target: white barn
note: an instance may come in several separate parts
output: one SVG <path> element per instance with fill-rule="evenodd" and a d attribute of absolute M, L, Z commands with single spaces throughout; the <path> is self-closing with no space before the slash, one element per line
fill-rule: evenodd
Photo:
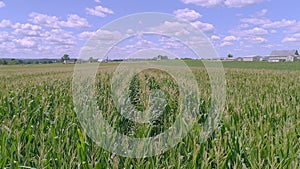
<path fill-rule="evenodd" d="M 274 52 L 273 50 L 269 57 L 268 62 L 292 62 L 296 61 L 299 56 L 299 54 L 297 50 L 275 50 Z"/>
<path fill-rule="evenodd" d="M 260 56 L 245 56 L 247 57 L 243 57 L 243 61 L 261 61 L 262 59 L 262 57 Z"/>

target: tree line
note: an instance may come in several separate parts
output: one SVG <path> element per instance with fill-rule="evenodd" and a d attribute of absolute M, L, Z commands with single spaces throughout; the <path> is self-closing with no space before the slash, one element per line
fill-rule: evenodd
<path fill-rule="evenodd" d="M 64 54 L 62 58 L 61 56 L 61 59 L 22 59 L 10 58 L 6 58 L 0 59 L 0 65 L 11 65 L 28 64 L 48 64 L 64 62 L 64 60 L 70 60 L 70 58 L 68 54 Z"/>
<path fill-rule="evenodd" d="M 60 60 L 56 59 L 14 59 L 7 58 L 3 59 L 0 59 L 0 65 L 10 65 L 27 64 L 50 64 L 60 62 Z"/>
<path fill-rule="evenodd" d="M 62 63 L 71 63 L 71 61 L 75 63 L 79 63 L 88 62 L 90 63 L 99 61 L 97 60 L 99 59 L 93 59 L 95 58 L 91 57 L 87 60 L 77 59 L 71 59 L 69 55 L 68 54 L 64 54 L 60 59 L 24 59 L 6 58 L 0 59 L 0 65 L 10 65 L 29 64 L 43 64 Z M 159 55 L 155 57 L 149 60 L 168 60 L 168 56 L 165 56 Z M 113 61 L 124 61 L 121 59 L 116 59 L 112 60 L 104 60 L 104 62 Z M 140 59 L 135 59 L 138 60 Z M 135 60 L 134 58 L 133 60 Z"/>

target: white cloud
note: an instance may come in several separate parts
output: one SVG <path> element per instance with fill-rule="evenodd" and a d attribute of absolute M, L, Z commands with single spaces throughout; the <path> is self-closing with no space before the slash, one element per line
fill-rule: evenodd
<path fill-rule="evenodd" d="M 165 49 L 169 50 L 172 49 L 170 50 L 175 50 L 175 49 L 177 50 L 184 49 L 184 46 L 179 42 L 178 41 L 167 38 L 163 38 L 165 39 L 160 41 L 161 42 L 159 46 L 160 46 Z"/>
<path fill-rule="evenodd" d="M 122 34 L 120 32 L 116 31 L 100 30 L 99 30 L 95 33 L 95 37 L 96 36 L 98 40 L 105 41 L 113 41 L 121 38 L 122 36 Z"/>
<path fill-rule="evenodd" d="M 0 8 L 2 8 L 6 6 L 6 4 L 2 1 L 0 1 Z"/>
<path fill-rule="evenodd" d="M 251 39 L 252 42 L 256 44 L 266 43 L 268 40 L 264 38 L 260 37 L 255 37 Z"/>
<path fill-rule="evenodd" d="M 264 1 L 267 1 L 265 0 L 225 0 L 224 3 L 226 6 L 230 7 L 239 8 L 252 5 L 260 3 Z"/>
<path fill-rule="evenodd" d="M 192 9 L 184 8 L 186 9 L 179 9 L 173 12 L 176 17 L 184 19 L 188 21 L 194 21 L 200 18 L 201 16 L 202 15 L 194 10 L 190 10 Z"/>
<path fill-rule="evenodd" d="M 41 33 L 38 31 L 31 30 L 21 29 L 15 29 L 12 33 L 12 34 L 22 36 L 33 36 L 37 37 L 41 36 Z"/>
<path fill-rule="evenodd" d="M 245 34 L 251 36 L 256 36 L 267 35 L 268 33 L 268 31 L 262 28 L 256 27 L 255 28 L 244 31 Z"/>
<path fill-rule="evenodd" d="M 70 14 L 72 15 L 68 15 L 67 21 L 63 21 L 61 22 L 61 26 L 73 28 L 86 28 L 90 27 L 90 26 L 88 22 L 85 18 L 81 18 L 81 17 L 75 14 Z"/>
<path fill-rule="evenodd" d="M 182 39 L 182 43 L 184 43 L 189 46 L 195 46 L 199 47 L 198 50 L 205 50 L 210 44 L 205 36 L 201 36 L 201 32 L 198 30 L 192 27 L 188 24 L 183 22 L 175 22 L 165 21 L 159 25 L 148 29 L 147 32 L 154 32 L 159 34 L 164 35 L 175 37 L 179 39 Z M 207 26 L 206 24 L 200 25 L 202 24 L 198 24 L 194 26 L 202 26 L 202 30 L 211 31 L 212 29 L 211 30 L 212 25 Z M 169 48 L 175 48 L 173 47 L 175 46 L 170 43 L 168 44 Z M 199 21 L 193 23 L 202 23 Z M 184 51 L 177 51 L 181 53 Z M 207 54 L 202 54 L 204 55 L 208 54 L 206 53 Z"/>
<path fill-rule="evenodd" d="M 23 24 L 19 23 L 14 23 L 10 28 L 14 29 L 10 33 L 6 32 L 0 32 L 0 49 L 3 56 L 7 56 L 11 57 L 15 56 L 26 57 L 30 56 L 31 57 L 47 57 L 51 58 L 56 57 L 56 58 L 65 53 L 69 53 L 71 55 L 75 57 L 78 53 L 79 49 L 76 36 L 74 36 L 72 32 L 65 31 L 61 29 L 45 30 L 40 26 L 27 23 Z"/>
<path fill-rule="evenodd" d="M 215 27 L 211 24 L 207 23 L 204 23 L 200 21 L 195 21 L 197 22 L 190 23 L 201 30 L 205 33 L 213 33 L 215 31 Z"/>
<path fill-rule="evenodd" d="M 238 37 L 231 35 L 232 36 L 227 36 L 223 38 L 223 41 L 220 45 L 220 47 L 231 46 L 235 44 L 233 43 L 239 40 L 239 38 Z"/>
<path fill-rule="evenodd" d="M 31 21 L 33 23 L 48 27 L 58 28 L 62 25 L 60 25 L 61 21 L 59 21 L 59 19 L 55 16 L 50 16 L 43 14 L 34 12 L 29 15 L 30 19 L 28 20 Z"/>
<path fill-rule="evenodd" d="M 5 19 L 1 21 L 0 24 L 0 28 L 11 28 L 12 26 L 12 24 L 10 20 L 7 20 Z"/>
<path fill-rule="evenodd" d="M 214 35 L 212 35 L 210 39 L 214 41 L 220 40 L 221 38 L 221 37 Z"/>
<path fill-rule="evenodd" d="M 183 19 L 190 22 L 191 24 L 199 29 L 205 33 L 211 33 L 215 31 L 215 27 L 211 24 L 209 23 L 205 23 L 198 20 L 198 19 L 202 17 L 202 15 L 194 10 L 188 9 L 190 8 L 187 8 L 183 9 L 179 9 L 173 12 L 176 17 Z M 181 26 L 177 24 L 174 23 L 176 22 L 170 23 L 172 22 L 168 22 L 164 24 L 166 25 L 164 26 L 170 27 L 172 29 L 171 27 L 173 26 L 177 26 L 177 28 Z M 171 25 L 171 24 L 175 24 L 176 25 Z M 183 31 L 182 33 L 184 33 Z"/>
<path fill-rule="evenodd" d="M 134 34 L 136 32 L 132 29 L 129 29 L 125 32 L 128 34 Z"/>
<path fill-rule="evenodd" d="M 103 54 L 108 52 L 107 49 L 115 45 L 116 41 L 117 42 L 123 38 L 121 33 L 118 31 L 113 31 L 101 29 L 94 33 L 94 34 L 93 38 L 89 39 L 89 43 L 81 49 L 81 57 L 84 58 L 88 59 L 91 56 L 95 56 L 99 57 L 99 54 Z M 85 35 L 89 34 L 90 33 L 85 33 Z M 82 36 L 84 35 L 83 33 Z"/>
<path fill-rule="evenodd" d="M 204 7 L 214 7 L 223 6 L 235 8 L 239 8 L 256 4 L 266 1 L 267 0 L 181 0 L 183 3 L 188 4 L 193 4 Z"/>
<path fill-rule="evenodd" d="M 0 48 L 2 56 L 4 55 L 2 54 L 8 54 L 16 51 L 16 47 L 14 42 L 10 41 L 5 41 L 1 43 L 0 44 Z"/>
<path fill-rule="evenodd" d="M 300 21 L 299 21 L 294 25 L 290 26 L 288 29 L 288 33 L 300 33 Z"/>
<path fill-rule="evenodd" d="M 46 57 L 58 57 L 66 53 L 70 54 L 72 57 L 76 57 L 80 48 L 78 47 L 76 35 L 75 37 L 72 32 L 63 30 L 61 29 L 51 29 L 53 30 L 43 32 L 40 37 L 30 37 L 36 44 L 35 46 L 31 47 L 31 52 L 26 52 L 32 55 L 37 55 L 40 57 L 42 51 L 42 55 Z"/>
<path fill-rule="evenodd" d="M 82 40 L 86 40 L 93 36 L 95 33 L 96 32 L 90 32 L 86 31 L 84 32 L 83 32 L 79 34 L 78 33 L 78 37 Z"/>
<path fill-rule="evenodd" d="M 261 17 L 265 16 L 268 12 L 268 10 L 266 9 L 262 9 L 262 10 L 256 13 L 255 16 L 257 17 Z"/>
<path fill-rule="evenodd" d="M 55 49 L 59 47 L 73 47 L 77 46 L 76 39 L 72 34 L 73 33 L 69 32 L 59 29 L 55 29 L 41 33 L 39 37 L 26 36 L 22 38 L 15 39 L 14 42 L 15 42 L 17 46 L 30 47 L 31 47 L 33 53 L 37 48 L 40 49 L 47 49 L 50 51 L 43 51 L 47 53 L 56 52 Z"/>
<path fill-rule="evenodd" d="M 172 34 L 178 36 L 183 35 L 187 35 L 191 33 L 187 30 L 186 29 L 186 25 L 182 23 L 178 22 L 174 22 L 166 21 L 165 22 L 158 26 L 149 28 L 149 31 L 152 32 L 158 32 L 164 34 Z"/>
<path fill-rule="evenodd" d="M 254 14 L 252 17 L 248 18 L 242 18 L 241 21 L 242 22 L 247 24 L 258 25 L 264 28 L 271 29 L 283 28 L 287 27 L 296 26 L 298 22 L 295 20 L 283 19 L 278 21 L 274 21 L 264 16 L 267 14 L 267 10 L 265 9 Z"/>
<path fill-rule="evenodd" d="M 269 33 L 268 30 L 258 27 L 253 27 L 255 28 L 243 30 L 239 29 L 231 31 L 230 31 L 232 35 L 236 36 L 237 37 L 251 37 L 264 36 L 268 34 Z"/>
<path fill-rule="evenodd" d="M 42 29 L 43 28 L 37 25 L 33 25 L 29 23 L 22 24 L 20 23 L 11 24 L 10 22 L 6 22 L 7 24 L 7 28 L 10 28 L 15 29 L 11 32 L 13 35 L 24 36 L 41 36 Z"/>
<path fill-rule="evenodd" d="M 8 32 L 2 31 L 4 32 L 0 32 L 0 43 L 2 41 L 6 41 L 10 39 L 11 38 Z"/>
<path fill-rule="evenodd" d="M 297 21 L 295 20 L 290 20 L 284 19 L 280 21 L 276 21 L 264 24 L 263 27 L 266 28 L 273 28 L 273 29 L 277 28 L 281 28 L 286 27 L 293 26 L 297 24 Z"/>
<path fill-rule="evenodd" d="M 86 28 L 90 27 L 89 23 L 88 23 L 87 19 L 81 17 L 75 14 L 72 14 L 68 15 L 68 17 L 66 21 L 63 21 L 59 20 L 59 18 L 55 16 L 51 16 L 39 13 L 32 12 L 29 16 L 30 17 L 29 21 L 31 21 L 31 22 L 42 26 L 54 28 L 66 27 L 75 28 Z"/>
<path fill-rule="evenodd" d="M 245 18 L 241 19 L 241 23 L 242 22 L 255 25 L 262 25 L 271 23 L 271 20 L 266 18 L 260 18 L 254 17 L 252 18 Z"/>
<path fill-rule="evenodd" d="M 122 34 L 118 31 L 103 30 L 99 30 L 92 35 L 94 35 L 93 38 L 89 40 L 88 47 L 95 49 L 93 50 L 83 50 L 87 58 L 89 54 L 90 55 L 94 56 L 98 55 L 94 52 L 96 51 L 100 53 L 105 53 L 108 47 L 112 45 L 114 45 L 114 43 L 122 39 Z M 86 36 L 90 33 L 85 33 L 85 37 Z M 80 35 L 83 36 L 84 34 Z"/>
<path fill-rule="evenodd" d="M 94 0 L 95 2 L 100 3 L 102 1 L 100 0 Z"/>
<path fill-rule="evenodd" d="M 86 10 L 87 14 L 101 17 L 105 17 L 109 14 L 113 14 L 114 13 L 111 9 L 103 7 L 104 6 L 98 5 L 100 6 L 97 6 L 93 8 L 86 8 Z"/>
<path fill-rule="evenodd" d="M 260 27 L 266 29 L 268 29 L 271 33 L 275 33 L 279 31 L 276 29 L 280 29 L 284 28 L 287 29 L 282 32 L 287 33 L 299 33 L 300 31 L 300 21 L 295 20 L 285 19 L 275 21 L 270 19 L 265 16 L 267 14 L 267 10 L 266 9 L 256 13 L 250 17 L 248 18 L 242 18 L 241 21 L 243 24 L 239 25 L 241 29 L 243 27 L 240 25 L 246 24 L 247 24 L 250 26 L 248 27 L 253 26 Z"/>
<path fill-rule="evenodd" d="M 46 37 L 45 40 L 49 43 L 53 45 L 60 46 L 60 45 L 64 46 L 64 45 L 68 46 L 72 46 L 77 44 L 76 42 L 76 38 L 74 37 L 72 32 L 67 31 L 60 29 L 53 29 L 53 30 L 45 32 L 44 36 Z"/>
<path fill-rule="evenodd" d="M 263 47 L 270 49 L 274 48 L 275 46 L 276 45 L 269 44 L 267 45 L 266 45 Z"/>
<path fill-rule="evenodd" d="M 240 24 L 239 27 L 242 28 L 247 28 L 251 26 L 248 24 Z"/>
<path fill-rule="evenodd" d="M 269 31 L 260 27 L 255 27 L 251 29 L 241 29 L 239 28 L 234 30 L 228 31 L 232 34 L 231 35 L 226 37 L 223 39 L 224 43 L 220 46 L 227 46 L 231 43 L 236 41 L 240 42 L 240 45 L 244 47 L 246 46 L 242 43 L 253 44 L 260 44 L 268 42 L 268 41 L 266 38 L 266 37 L 269 33 Z M 225 43 L 227 42 L 231 42 L 229 43 Z"/>
<path fill-rule="evenodd" d="M 299 33 L 285 37 L 282 41 L 283 43 L 290 42 L 300 42 L 300 33 Z"/>
<path fill-rule="evenodd" d="M 37 25 L 33 25 L 29 23 L 22 24 L 20 23 L 16 23 L 12 25 L 10 26 L 12 27 L 9 27 L 15 29 L 12 32 L 13 35 L 22 36 L 31 36 L 40 37 L 43 31 L 42 27 L 41 27 Z"/>
<path fill-rule="evenodd" d="M 33 25 L 28 23 L 23 24 L 19 23 L 14 23 L 16 24 L 12 25 L 12 28 L 16 29 L 20 29 L 29 30 L 37 31 L 42 29 L 43 28 L 37 25 Z"/>
<path fill-rule="evenodd" d="M 12 41 L 16 43 L 15 44 L 21 45 L 23 47 L 29 48 L 35 46 L 36 45 L 35 41 L 27 37 L 26 37 L 22 39 L 15 39 Z"/>
<path fill-rule="evenodd" d="M 234 44 L 231 42 L 224 42 L 220 45 L 221 47 L 228 46 L 232 46 Z"/>
<path fill-rule="evenodd" d="M 193 4 L 204 7 L 216 7 L 222 5 L 223 0 L 181 0 L 183 3 L 188 4 Z"/>
<path fill-rule="evenodd" d="M 237 41 L 240 39 L 234 36 L 227 36 L 222 40 L 225 41 Z"/>
<path fill-rule="evenodd" d="M 142 39 L 140 39 L 136 44 L 135 46 L 138 48 L 138 47 L 143 48 L 153 48 L 158 46 L 154 43 L 148 40 Z"/>

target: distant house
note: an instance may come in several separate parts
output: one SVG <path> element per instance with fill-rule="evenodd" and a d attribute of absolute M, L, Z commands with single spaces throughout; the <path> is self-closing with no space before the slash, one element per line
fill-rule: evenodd
<path fill-rule="evenodd" d="M 299 54 L 297 50 L 274 50 L 276 51 L 272 51 L 272 52 L 268 58 L 268 62 L 292 62 L 298 60 Z"/>
<path fill-rule="evenodd" d="M 262 61 L 268 61 L 269 60 L 269 56 L 266 56 L 262 58 Z"/>
<path fill-rule="evenodd" d="M 242 58 L 240 57 L 234 58 L 236 57 L 225 57 L 227 58 L 222 58 L 219 60 L 226 61 L 242 61 Z"/>
<path fill-rule="evenodd" d="M 245 56 L 247 57 L 243 57 L 243 61 L 261 61 L 262 59 L 262 57 L 260 56 Z"/>
<path fill-rule="evenodd" d="M 76 64 L 74 63 L 78 60 L 76 59 L 72 59 L 68 60 L 64 60 L 63 63 L 66 64 Z"/>
<path fill-rule="evenodd" d="M 224 61 L 236 61 L 236 58 L 230 57 L 232 58 L 224 58 Z"/>
<path fill-rule="evenodd" d="M 234 60 L 239 61 L 243 61 L 243 58 L 242 57 L 238 57 Z"/>

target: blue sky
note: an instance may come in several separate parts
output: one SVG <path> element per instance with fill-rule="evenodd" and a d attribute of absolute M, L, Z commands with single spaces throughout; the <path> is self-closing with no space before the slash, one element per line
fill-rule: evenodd
<path fill-rule="evenodd" d="M 265 56 L 275 49 L 300 49 L 300 14 L 297 0 L 291 0 L 183 0 L 155 0 L 151 1 L 141 0 L 82 0 L 78 1 L 56 0 L 41 1 L 39 0 L 0 0 L 0 58 L 60 58 L 63 54 L 68 53 L 72 57 L 77 57 L 80 50 L 92 34 L 103 26 L 123 16 L 140 12 L 159 12 L 171 14 L 188 21 L 193 25 L 202 30 L 214 46 L 220 57 L 224 57 L 230 53 L 237 57 L 238 56 L 260 55 Z M 127 44 L 127 46 L 134 47 L 141 43 L 136 39 L 136 44 Z M 123 50 L 127 48 L 123 45 Z"/>

